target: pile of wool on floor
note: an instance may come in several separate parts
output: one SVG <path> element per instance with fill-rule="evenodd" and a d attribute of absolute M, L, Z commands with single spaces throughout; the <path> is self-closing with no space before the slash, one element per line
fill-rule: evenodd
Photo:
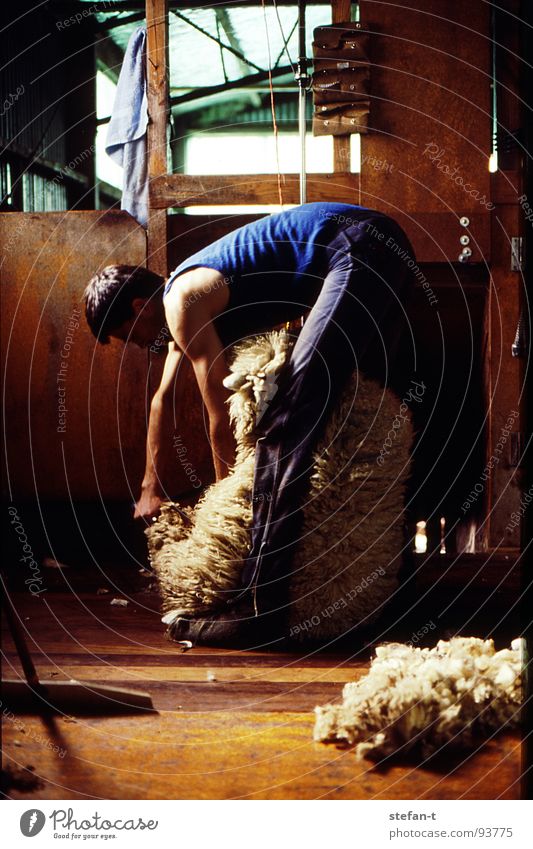
<path fill-rule="evenodd" d="M 484 737 L 504 727 L 510 728 L 518 726 L 521 698 L 521 639 L 514 639 L 510 649 L 495 651 L 493 640 L 457 637 L 447 641 L 439 641 L 434 648 L 421 648 L 395 643 L 378 646 L 369 671 L 359 682 L 345 684 L 342 704 L 317 707 L 314 734 L 315 741 L 341 743 L 354 746 L 358 759 L 365 757 L 377 761 L 397 753 L 403 754 L 415 748 L 422 757 L 427 757 L 446 744 L 470 749 Z"/>

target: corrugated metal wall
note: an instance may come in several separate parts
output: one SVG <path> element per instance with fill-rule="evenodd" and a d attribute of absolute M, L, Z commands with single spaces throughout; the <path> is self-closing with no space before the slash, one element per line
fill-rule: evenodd
<path fill-rule="evenodd" d="M 67 209 L 79 204 L 79 197 L 94 185 L 93 153 L 83 160 L 78 177 L 67 175 L 63 169 L 75 155 L 94 144 L 94 133 L 91 129 L 94 98 L 90 94 L 94 86 L 94 38 L 89 24 L 77 25 L 64 30 L 58 29 L 56 19 L 45 4 L 36 4 L 28 0 L 20 0 L 2 13 L 6 20 L 1 33 L 1 55 L 7 60 L 0 77 L 0 124 L 2 210 L 45 211 Z M 91 196 L 82 208 L 95 205 Z"/>

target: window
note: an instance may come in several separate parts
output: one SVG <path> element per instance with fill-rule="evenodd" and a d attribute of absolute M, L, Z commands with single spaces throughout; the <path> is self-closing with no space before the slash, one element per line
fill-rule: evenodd
<path fill-rule="evenodd" d="M 98 182 L 102 182 L 119 189 L 122 187 L 122 169 L 112 161 L 105 151 L 106 136 L 114 100 L 116 85 L 106 74 L 99 70 L 96 77 L 97 120 L 108 119 L 105 123 L 99 123 L 97 127 L 96 140 L 96 178 Z"/>

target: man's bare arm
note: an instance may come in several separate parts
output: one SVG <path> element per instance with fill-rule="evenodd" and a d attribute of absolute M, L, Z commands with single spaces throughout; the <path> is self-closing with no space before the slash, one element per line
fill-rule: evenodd
<path fill-rule="evenodd" d="M 201 272 L 181 281 L 179 286 L 175 285 L 165 302 L 167 321 L 173 337 L 191 362 L 204 404 L 208 413 L 211 446 L 217 481 L 226 476 L 235 459 L 235 443 L 229 420 L 229 414 L 226 402 L 230 394 L 222 384 L 228 373 L 223 346 L 213 323 L 213 318 L 222 311 L 227 302 L 228 292 L 223 280 L 214 272 L 208 270 L 206 277 L 202 277 Z"/>
<path fill-rule="evenodd" d="M 235 460 L 235 443 L 229 420 L 229 414 L 226 402 L 230 394 L 223 385 L 223 380 L 228 373 L 222 345 L 213 325 L 210 323 L 204 326 L 198 335 L 202 350 L 193 352 L 190 357 L 201 395 L 209 416 L 210 441 L 217 480 L 221 479 L 227 475 Z"/>
<path fill-rule="evenodd" d="M 165 457 L 164 442 L 170 435 L 175 404 L 178 403 L 185 378 L 181 374 L 176 386 L 177 369 L 182 370 L 185 365 L 182 352 L 175 343 L 171 341 L 166 358 L 161 382 L 151 401 L 146 447 L 146 467 L 141 489 L 141 495 L 135 507 L 134 518 L 151 518 L 157 514 L 164 494 L 161 482 L 162 465 Z"/>

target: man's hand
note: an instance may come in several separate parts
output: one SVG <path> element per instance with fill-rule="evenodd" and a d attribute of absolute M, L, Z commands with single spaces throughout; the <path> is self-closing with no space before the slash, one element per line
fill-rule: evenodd
<path fill-rule="evenodd" d="M 163 500 L 159 494 L 152 489 L 143 489 L 140 497 L 135 506 L 134 515 L 134 519 L 143 519 L 146 521 L 150 521 L 159 514 L 160 506 Z"/>

